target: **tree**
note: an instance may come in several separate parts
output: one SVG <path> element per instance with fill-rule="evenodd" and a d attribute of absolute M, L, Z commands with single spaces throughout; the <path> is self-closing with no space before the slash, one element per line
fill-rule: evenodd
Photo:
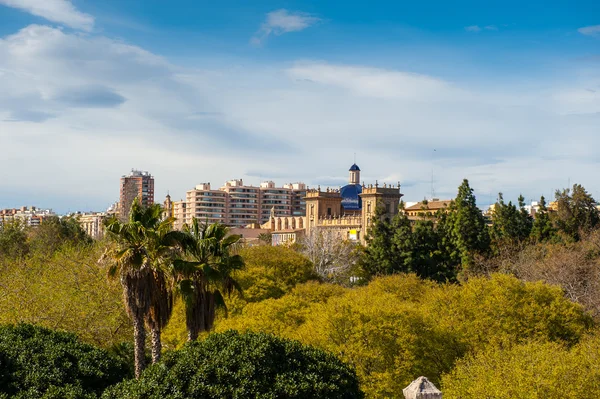
<path fill-rule="evenodd" d="M 0 397 L 20 399 L 55 398 L 80 398 L 89 399 L 98 398 L 107 387 L 116 383 L 128 376 L 126 365 L 106 351 L 80 342 L 75 335 L 26 324 L 0 326 Z"/>
<path fill-rule="evenodd" d="M 160 204 L 155 204 L 143 209 L 137 198 L 132 205 L 128 222 L 120 222 L 116 217 L 107 221 L 106 228 L 110 243 L 101 259 L 110 263 L 109 276 L 118 276 L 123 289 L 123 297 L 126 309 L 132 320 L 134 329 L 135 361 L 136 376 L 140 375 L 145 366 L 144 350 L 146 335 L 145 322 L 152 331 L 152 353 L 154 362 L 159 361 L 161 348 L 160 336 L 161 330 L 169 319 L 172 309 L 172 299 L 166 279 L 166 266 L 172 262 L 174 251 L 184 238 L 181 232 L 171 231 L 172 219 L 162 220 L 162 210 Z"/>
<path fill-rule="evenodd" d="M 0 274 L 0 324 L 13 323 L 28 323 L 72 332 L 85 342 L 106 348 L 123 341 L 130 340 L 132 331 L 130 322 L 122 305 L 122 290 L 118 282 L 106 278 L 106 269 L 98 266 L 97 262 L 103 251 L 103 243 L 98 242 L 91 245 L 62 245 L 55 253 L 42 253 L 34 252 L 24 258 L 5 259 L 1 261 Z"/>
<path fill-rule="evenodd" d="M 547 399 L 575 399 L 600 397 L 600 373 L 597 366 L 597 360 L 600 355 L 600 341 L 597 336 L 590 336 L 572 348 L 556 343 L 535 341 L 509 347 L 493 347 L 458 361 L 454 370 L 443 378 L 444 399 L 477 399 L 481 398 L 516 399 L 542 398 Z"/>
<path fill-rule="evenodd" d="M 161 364 L 153 366 L 146 370 L 140 379 L 126 381 L 107 390 L 102 399 L 140 398 L 148 399 L 179 398 L 199 399 L 210 398 L 218 399 L 235 398 L 321 398 L 342 399 L 363 398 L 355 372 L 332 354 L 288 340 L 261 333 L 250 333 L 242 334 L 232 331 L 220 334 L 212 334 L 203 342 L 190 342 L 181 350 L 168 353 Z"/>
<path fill-rule="evenodd" d="M 196 340 L 200 332 L 211 330 L 214 322 L 216 309 L 221 308 L 227 310 L 223 294 L 229 295 L 235 290 L 242 291 L 239 285 L 233 277 L 234 272 L 244 267 L 244 260 L 240 255 L 235 253 L 235 249 L 241 239 L 240 235 L 230 235 L 227 227 L 219 223 L 200 225 L 195 217 L 190 227 L 186 228 L 194 243 L 186 247 L 190 260 L 179 260 L 174 263 L 174 274 L 176 278 L 179 292 L 183 298 L 186 311 L 186 323 L 188 331 L 188 339 L 192 341 Z"/>
<path fill-rule="evenodd" d="M 360 264 L 362 269 L 368 277 L 390 274 L 397 272 L 404 271 L 405 246 L 409 239 L 411 231 L 411 224 L 405 214 L 401 211 L 390 220 L 386 215 L 385 210 L 382 206 L 377 206 L 372 221 L 372 226 L 366 239 L 368 244 L 364 251 Z M 400 209 L 403 210 L 403 204 L 400 202 Z"/>
<path fill-rule="evenodd" d="M 18 219 L 16 220 L 4 221 L 0 221 L 0 258 L 21 258 L 29 253 L 29 246 L 26 226 Z"/>
<path fill-rule="evenodd" d="M 340 233 L 329 229 L 313 229 L 310 234 L 302 240 L 300 252 L 308 258 L 313 263 L 315 272 L 322 280 L 330 282 L 336 282 L 344 284 L 349 284 L 351 275 L 354 270 L 358 257 L 356 250 L 356 245 L 345 238 L 340 236 Z"/>
<path fill-rule="evenodd" d="M 63 217 L 51 216 L 43 219 L 39 226 L 30 230 L 31 236 L 29 240 L 32 251 L 51 253 L 55 252 L 59 247 L 68 243 L 72 245 L 90 245 L 93 241 L 81 226 L 78 220 L 73 217 Z"/>
<path fill-rule="evenodd" d="M 532 225 L 531 233 L 531 237 L 537 242 L 542 242 L 550 240 L 556 234 L 556 230 L 554 229 L 553 224 L 546 206 L 546 202 L 544 196 L 541 196 L 539 203 L 539 207 L 535 215 L 535 218 Z"/>
<path fill-rule="evenodd" d="M 488 229 L 483 215 L 476 205 L 476 199 L 467 179 L 464 179 L 462 184 L 459 186 L 457 195 L 448 208 L 448 212 L 440 214 L 438 221 L 438 228 L 442 236 L 442 242 L 452 261 L 462 266 L 463 271 L 467 272 L 472 271 L 476 254 L 485 254 L 489 251 L 490 245 L 490 239 Z"/>
<path fill-rule="evenodd" d="M 433 221 L 429 220 L 418 220 L 412 223 L 405 213 L 401 211 L 390 220 L 380 218 L 377 213 L 373 221 L 374 225 L 373 232 L 369 239 L 369 246 L 365 248 L 361 263 L 362 268 L 368 276 L 372 276 L 399 273 L 415 273 L 422 278 L 427 278 L 442 282 L 455 280 L 456 274 L 455 267 L 450 260 L 447 252 L 441 243 L 442 238 Z"/>
<path fill-rule="evenodd" d="M 578 184 L 574 184 L 572 190 L 566 189 L 561 191 L 557 190 L 555 194 L 557 209 L 555 220 L 556 227 L 566 235 L 576 241 L 580 239 L 582 233 L 588 232 L 600 224 L 600 216 L 596 207 L 596 202 L 592 196 L 586 191 L 584 187 Z"/>
<path fill-rule="evenodd" d="M 408 272 L 413 272 L 421 278 L 425 278 L 440 282 L 455 281 L 457 272 L 455 267 L 450 260 L 448 254 L 441 244 L 441 237 L 432 220 L 417 220 L 414 224 L 412 229 L 411 244 L 411 255 L 407 263 L 410 264 Z"/>
<path fill-rule="evenodd" d="M 511 202 L 507 204 L 504 202 L 502 193 L 498 193 L 498 200 L 493 208 L 492 219 L 492 226 L 490 230 L 492 245 L 496 255 L 503 253 L 511 254 L 517 252 L 521 244 L 529 238 L 532 226 L 532 219 L 525 207 L 524 198 L 521 194 L 518 199 L 518 207 Z"/>

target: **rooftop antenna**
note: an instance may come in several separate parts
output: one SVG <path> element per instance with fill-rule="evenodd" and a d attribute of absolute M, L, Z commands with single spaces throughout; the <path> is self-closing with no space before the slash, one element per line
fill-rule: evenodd
<path fill-rule="evenodd" d="M 433 149 L 432 154 L 432 158 L 431 177 L 431 190 L 430 195 L 431 193 L 431 199 L 435 198 L 434 179 L 434 157 L 436 150 L 437 149 Z"/>
<path fill-rule="evenodd" d="M 354 151 L 354 162 L 352 163 L 356 164 L 356 154 Z"/>

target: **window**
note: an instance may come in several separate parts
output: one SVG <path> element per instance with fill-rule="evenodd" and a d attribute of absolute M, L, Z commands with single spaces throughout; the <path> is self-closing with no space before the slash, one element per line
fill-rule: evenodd
<path fill-rule="evenodd" d="M 327 216 L 331 216 L 332 215 L 332 211 L 330 207 L 328 207 L 327 210 Z"/>

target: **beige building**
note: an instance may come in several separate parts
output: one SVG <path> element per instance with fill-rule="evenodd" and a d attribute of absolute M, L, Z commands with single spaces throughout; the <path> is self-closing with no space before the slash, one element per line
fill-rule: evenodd
<path fill-rule="evenodd" d="M 40 209 L 33 206 L 31 207 L 24 206 L 20 208 L 6 209 L 0 210 L 0 225 L 6 222 L 18 221 L 27 226 L 36 227 L 42 223 L 43 219 L 48 217 L 57 216 L 51 209 Z"/>
<path fill-rule="evenodd" d="M 138 198 L 142 206 L 146 207 L 154 204 L 154 179 L 149 172 L 136 170 L 132 169 L 129 175 L 124 175 L 120 180 L 120 188 L 119 211 L 120 218 L 124 220 L 128 218 L 131 206 L 135 198 Z"/>
<path fill-rule="evenodd" d="M 366 186 L 360 184 L 360 170 L 355 163 L 350 169 L 349 184 L 338 189 L 327 188 L 323 192 L 320 187 L 308 190 L 305 198 L 306 206 L 306 218 L 280 217 L 272 213 L 269 221 L 260 227 L 272 229 L 273 244 L 278 245 L 284 242 L 295 242 L 302 234 L 309 235 L 320 229 L 334 230 L 338 233 L 341 239 L 346 239 L 364 244 L 377 207 L 383 207 L 386 217 L 392 217 L 398 213 L 401 195 L 399 183 L 397 186 L 383 184 L 381 187 L 378 183 Z"/>
<path fill-rule="evenodd" d="M 452 200 L 442 200 L 435 198 L 434 199 L 422 201 L 405 208 L 404 211 L 407 216 L 411 219 L 433 219 L 438 211 L 446 212 Z"/>
<path fill-rule="evenodd" d="M 194 217 L 203 222 L 213 223 L 218 222 L 234 227 L 240 227 L 268 221 L 272 210 L 279 216 L 305 216 L 304 196 L 306 192 L 306 187 L 304 183 L 291 183 L 278 188 L 273 181 L 262 182 L 258 187 L 245 185 L 242 179 L 234 179 L 227 182 L 217 190 L 211 188 L 210 182 L 197 185 L 194 189 L 187 192 L 185 200 L 173 202 L 173 214 L 176 219 L 176 227 L 181 228 L 184 224 L 190 224 Z"/>
<path fill-rule="evenodd" d="M 108 217 L 107 213 L 101 212 L 95 212 L 91 213 L 83 213 L 75 215 L 81 226 L 86 232 L 88 235 L 94 239 L 99 239 L 103 238 L 104 234 L 104 220 Z"/>

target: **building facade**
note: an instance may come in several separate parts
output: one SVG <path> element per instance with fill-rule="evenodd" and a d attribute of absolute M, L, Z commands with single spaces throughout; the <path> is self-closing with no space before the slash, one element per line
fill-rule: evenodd
<path fill-rule="evenodd" d="M 107 213 L 103 212 L 93 212 L 89 213 L 83 213 L 74 215 L 80 224 L 83 230 L 85 230 L 88 235 L 94 239 L 100 239 L 104 237 L 104 222 L 108 215 Z"/>
<path fill-rule="evenodd" d="M 29 207 L 24 206 L 19 208 L 4 209 L 0 210 L 0 224 L 12 222 L 16 221 L 22 223 L 23 226 L 36 227 L 40 225 L 44 218 L 58 216 L 50 209 L 40 209 L 33 206 Z"/>
<path fill-rule="evenodd" d="M 377 207 L 381 207 L 384 211 L 384 217 L 392 217 L 399 212 L 399 203 L 402 196 L 400 192 L 400 186 L 372 184 L 367 186 L 359 184 L 360 178 L 360 168 L 355 164 L 350 167 L 349 183 L 339 189 L 329 189 L 321 190 L 320 186 L 316 189 L 308 189 L 305 197 L 306 209 L 306 216 L 302 218 L 284 217 L 272 213 L 269 221 L 260 227 L 272 230 L 272 245 L 280 245 L 285 242 L 292 243 L 304 235 L 308 236 L 323 229 L 336 232 L 340 239 L 345 239 L 366 244 L 366 236 L 371 226 Z"/>
<path fill-rule="evenodd" d="M 177 219 L 175 223 L 176 228 L 180 228 L 185 224 L 190 224 L 194 217 L 203 222 L 213 223 L 218 222 L 234 227 L 242 227 L 253 224 L 259 224 L 268 221 L 273 211 L 279 217 L 294 216 L 301 217 L 305 215 L 305 206 L 304 197 L 306 193 L 306 185 L 302 183 L 291 183 L 278 188 L 273 181 L 262 182 L 258 187 L 245 185 L 242 179 L 234 179 L 226 182 L 223 186 L 216 190 L 211 188 L 210 182 L 197 185 L 194 189 L 187 192 L 185 200 L 173 202 L 173 215 Z"/>
<path fill-rule="evenodd" d="M 154 204 L 154 178 L 149 172 L 136 170 L 132 169 L 129 175 L 124 175 L 120 180 L 119 214 L 122 220 L 126 220 L 129 216 L 131 206 L 135 198 L 138 198 L 142 206 L 146 207 Z"/>

